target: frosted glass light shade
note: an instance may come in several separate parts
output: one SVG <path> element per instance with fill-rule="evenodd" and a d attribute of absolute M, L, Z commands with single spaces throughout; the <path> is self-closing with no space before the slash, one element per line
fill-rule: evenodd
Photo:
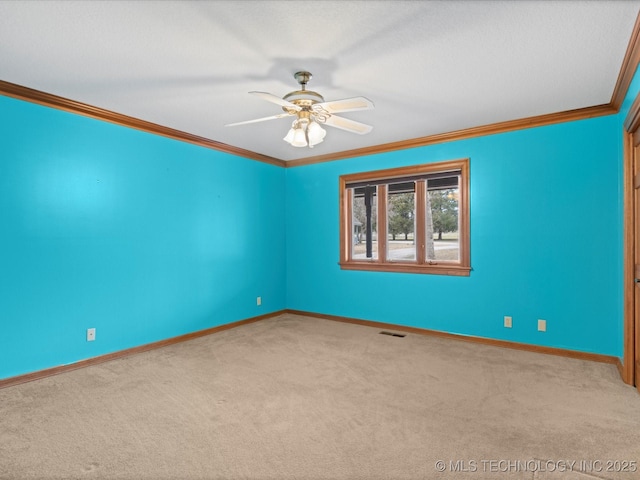
<path fill-rule="evenodd" d="M 285 141 L 295 147 L 304 147 L 308 146 L 311 148 L 315 145 L 321 143 L 326 135 L 326 131 L 316 122 L 306 118 L 302 118 L 294 121 L 291 128 L 283 139 Z"/>
<path fill-rule="evenodd" d="M 294 128 L 292 127 L 288 132 L 286 136 L 282 139 L 285 141 L 291 144 L 292 143 L 294 138 L 295 132 Z"/>
<path fill-rule="evenodd" d="M 311 121 L 307 129 L 307 134 L 309 141 L 309 147 L 312 147 L 317 144 L 321 143 L 326 135 L 326 132 L 317 122 Z"/>
<path fill-rule="evenodd" d="M 292 146 L 297 147 L 303 147 L 307 146 L 306 134 L 303 128 L 297 128 L 294 133 L 293 140 L 290 142 Z"/>

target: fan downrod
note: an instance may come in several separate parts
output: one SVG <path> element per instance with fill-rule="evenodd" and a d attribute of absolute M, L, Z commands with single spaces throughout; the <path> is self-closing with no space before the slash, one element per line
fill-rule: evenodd
<path fill-rule="evenodd" d="M 301 86 L 303 91 L 304 90 L 305 90 L 306 85 L 312 77 L 311 73 L 307 71 L 299 71 L 294 74 L 294 77 Z"/>

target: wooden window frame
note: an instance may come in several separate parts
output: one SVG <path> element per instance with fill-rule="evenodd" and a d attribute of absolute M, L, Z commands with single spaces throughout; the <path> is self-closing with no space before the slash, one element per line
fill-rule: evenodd
<path fill-rule="evenodd" d="M 346 270 L 356 270 L 445 275 L 462 276 L 469 276 L 471 271 L 470 260 L 469 173 L 469 158 L 463 159 L 343 175 L 339 179 L 340 239 L 340 268 Z M 393 179 L 447 172 L 459 172 L 460 177 L 459 192 L 459 261 L 428 261 L 425 257 L 426 232 L 425 225 L 425 215 L 427 190 L 424 182 L 416 182 L 416 226 L 415 230 L 416 246 L 416 260 L 412 262 L 391 261 L 387 259 L 387 207 L 386 202 L 387 184 L 393 183 Z M 347 185 L 366 181 L 387 182 L 379 184 L 378 205 L 378 259 L 351 260 L 351 250 L 353 243 L 351 222 L 352 212 L 352 190 Z"/>

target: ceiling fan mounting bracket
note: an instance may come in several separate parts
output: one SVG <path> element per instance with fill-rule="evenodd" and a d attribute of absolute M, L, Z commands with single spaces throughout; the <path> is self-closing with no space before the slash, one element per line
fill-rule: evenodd
<path fill-rule="evenodd" d="M 305 90 L 306 85 L 311 78 L 312 78 L 312 74 L 310 72 L 306 71 L 299 71 L 294 74 L 294 77 L 301 86 L 302 86 L 302 90 Z"/>

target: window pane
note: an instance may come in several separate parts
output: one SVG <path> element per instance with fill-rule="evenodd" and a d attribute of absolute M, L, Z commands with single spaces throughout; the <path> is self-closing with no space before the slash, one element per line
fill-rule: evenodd
<path fill-rule="evenodd" d="M 351 189 L 353 192 L 352 219 L 351 223 L 352 227 L 352 252 L 351 259 L 355 260 L 378 259 L 377 224 L 377 187 L 361 187 Z M 369 249 L 367 240 L 370 238 L 370 242 Z"/>
<path fill-rule="evenodd" d="M 459 188 L 432 188 L 430 181 L 427 198 L 427 213 L 426 226 L 427 232 L 426 259 L 433 261 L 460 261 L 459 238 Z"/>
<path fill-rule="evenodd" d="M 391 261 L 416 261 L 415 228 L 415 182 L 404 182 L 406 183 L 389 184 L 388 188 L 387 207 L 387 259 Z"/>
<path fill-rule="evenodd" d="M 469 158 L 417 165 L 412 165 L 368 172 L 359 172 L 340 176 L 340 269 L 355 270 L 465 276 L 469 276 L 471 272 L 469 230 Z"/>

